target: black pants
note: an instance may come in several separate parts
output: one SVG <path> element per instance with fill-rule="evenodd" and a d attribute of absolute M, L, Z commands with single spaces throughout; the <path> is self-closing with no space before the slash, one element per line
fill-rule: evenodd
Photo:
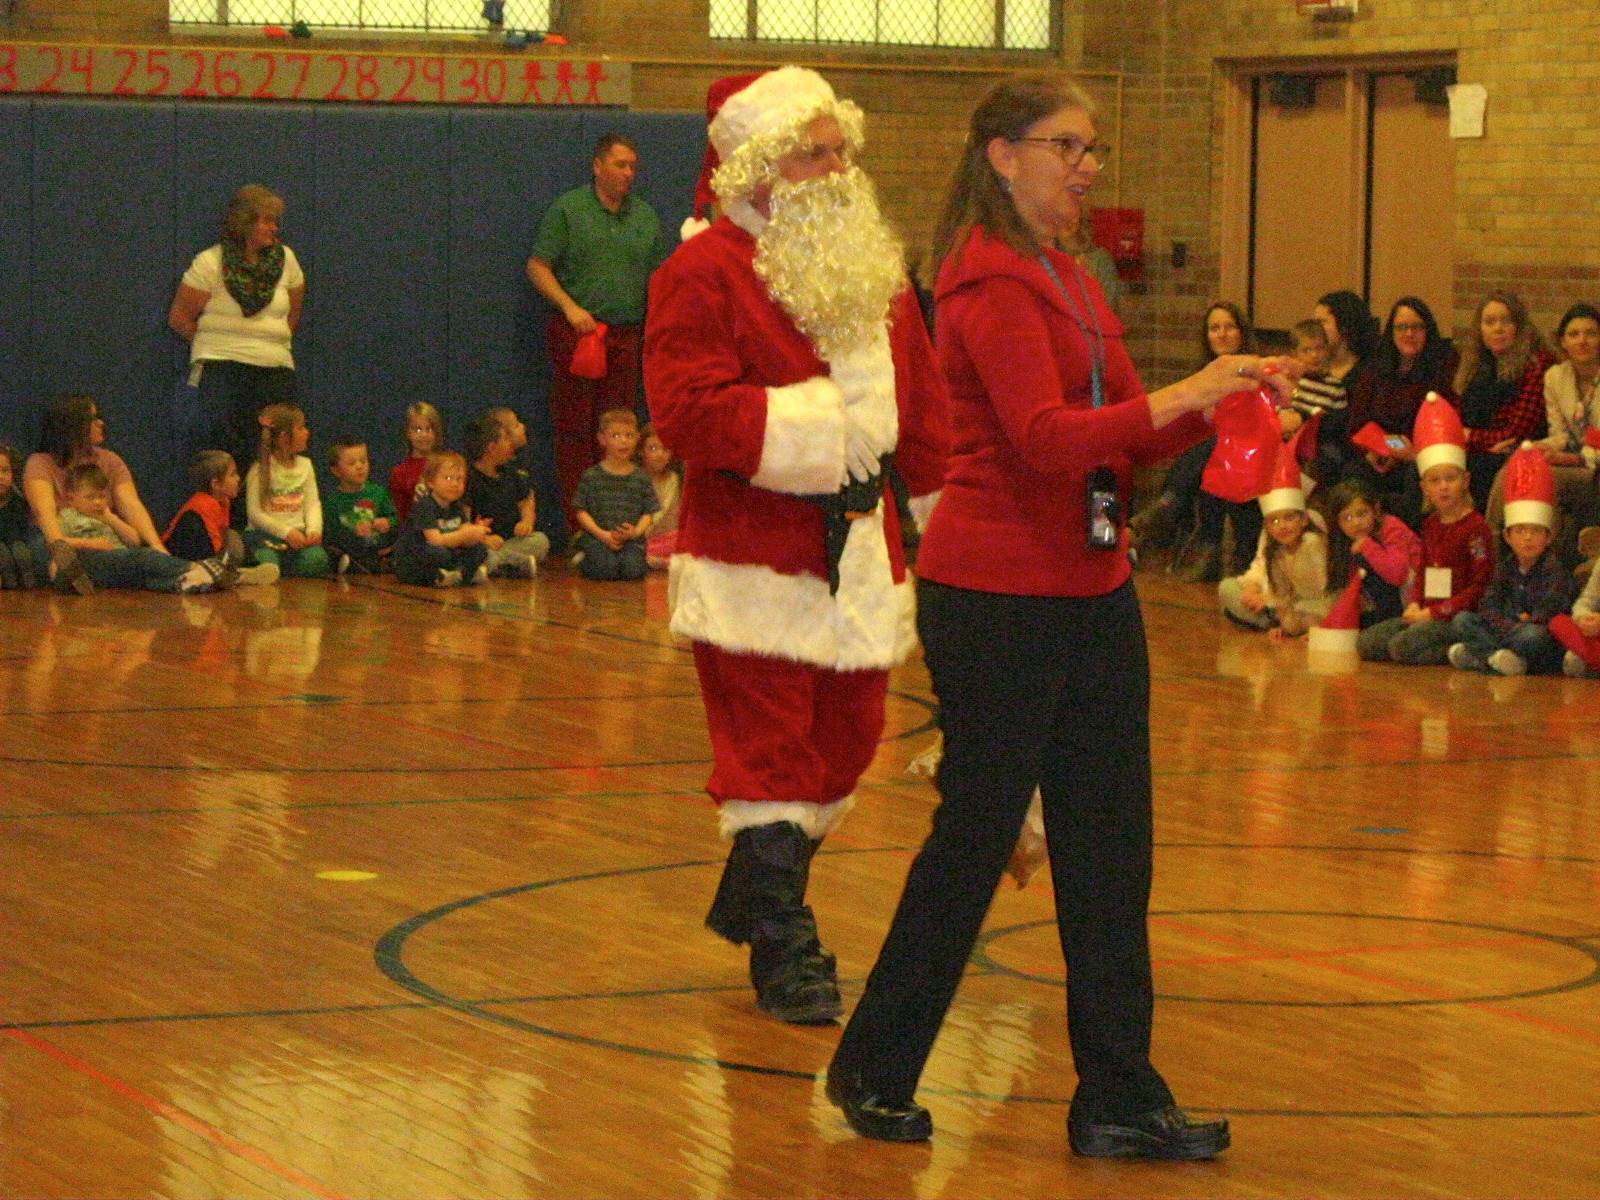
<path fill-rule="evenodd" d="M 393 528 L 387 533 L 370 540 L 361 538 L 354 530 L 345 527 L 331 517 L 324 522 L 323 544 L 329 551 L 347 554 L 358 569 L 369 574 L 380 574 L 389 566 L 389 556 L 381 553 L 395 544 L 397 533 Z"/>
<path fill-rule="evenodd" d="M 296 377 L 293 368 L 268 368 L 227 360 L 204 362 L 198 387 L 201 410 L 207 423 L 206 444 L 200 449 L 221 449 L 232 455 L 242 477 L 257 458 L 261 433 L 258 417 L 263 408 L 272 403 L 299 404 Z M 244 528 L 247 507 L 242 498 L 233 505 L 233 527 Z"/>
<path fill-rule="evenodd" d="M 1042 792 L 1060 939 L 1066 963 L 1069 1032 L 1079 1083 L 1073 1106 L 1092 1120 L 1128 1116 L 1170 1103 L 1172 1095 L 1148 1059 L 1154 1002 L 1146 924 L 1151 878 L 1152 840 L 1148 663 L 1141 615 L 1131 583 L 1108 595 L 1084 599 L 1008 596 L 920 583 L 918 626 L 938 699 L 945 744 L 932 831 L 913 864 L 880 957 L 840 1043 L 839 1057 L 859 1065 L 863 1083 L 886 1098 L 911 1098 L 1016 840 L 1035 785 Z"/>

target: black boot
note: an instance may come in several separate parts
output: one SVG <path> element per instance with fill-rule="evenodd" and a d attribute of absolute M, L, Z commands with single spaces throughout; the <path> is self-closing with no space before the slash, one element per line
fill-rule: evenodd
<path fill-rule="evenodd" d="M 747 945 L 751 940 L 753 882 L 760 870 L 756 846 L 762 827 L 742 829 L 734 838 L 711 906 L 705 919 L 706 926 L 720 936 L 736 945 Z M 803 871 L 808 881 L 810 862 L 821 842 L 807 838 Z"/>
<path fill-rule="evenodd" d="M 810 863 L 817 846 L 796 823 L 783 822 L 739 831 L 706 923 L 713 931 L 737 944 L 751 944 L 750 971 L 759 1006 L 781 1019 L 796 1024 L 829 1023 L 842 1013 L 842 1001 L 837 986 L 835 957 L 821 948 L 813 913 L 804 902 Z"/>

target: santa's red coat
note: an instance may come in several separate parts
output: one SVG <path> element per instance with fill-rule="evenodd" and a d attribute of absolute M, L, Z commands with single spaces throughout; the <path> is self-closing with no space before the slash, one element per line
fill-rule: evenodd
<path fill-rule="evenodd" d="M 656 430 L 686 466 L 677 551 L 670 566 L 674 633 L 734 651 L 791 659 L 837 670 L 884 669 L 903 659 L 914 641 L 914 612 L 893 496 L 871 516 L 854 522 L 840 566 L 838 594 L 829 595 L 822 509 L 802 496 L 835 493 L 843 483 L 846 408 L 895 450 L 896 464 L 920 512 L 941 487 L 950 438 L 947 394 L 913 294 L 908 288 L 893 301 L 884 334 L 875 345 L 825 363 L 754 272 L 755 238 L 725 216 L 680 247 L 652 278 L 645 342 L 646 391 Z"/>

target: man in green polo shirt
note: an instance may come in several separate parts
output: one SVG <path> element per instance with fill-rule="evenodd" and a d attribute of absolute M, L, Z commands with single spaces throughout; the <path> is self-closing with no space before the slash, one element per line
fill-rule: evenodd
<path fill-rule="evenodd" d="M 555 463 L 569 528 L 573 528 L 572 500 L 584 470 L 598 461 L 597 416 L 608 408 L 640 408 L 642 333 L 649 277 L 669 253 L 657 215 L 647 202 L 631 193 L 638 167 L 638 150 L 628 138 L 610 132 L 599 139 L 593 157 L 593 184 L 563 193 L 543 216 L 526 270 L 531 284 L 555 309 L 547 329 L 547 344 L 554 369 L 550 398 Z M 606 325 L 606 376 L 598 380 L 576 377 L 569 370 L 577 340 L 594 329 L 597 321 Z"/>

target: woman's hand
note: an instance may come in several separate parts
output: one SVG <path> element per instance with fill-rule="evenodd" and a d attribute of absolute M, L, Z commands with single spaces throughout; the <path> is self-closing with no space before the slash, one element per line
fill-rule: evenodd
<path fill-rule="evenodd" d="M 1583 465 L 1581 456 L 1575 453 L 1545 448 L 1544 455 L 1549 465 L 1563 467 L 1575 467 Z"/>
<path fill-rule="evenodd" d="M 1276 394 L 1279 407 L 1286 407 L 1292 398 L 1296 384 L 1303 370 L 1298 360 L 1287 356 L 1263 357 L 1244 355 L 1224 355 L 1217 358 L 1190 377 L 1207 399 L 1196 407 L 1209 410 L 1228 395 L 1262 384 L 1269 385 Z"/>
<path fill-rule="evenodd" d="M 1490 448 L 1490 452 L 1495 454 L 1506 455 L 1510 454 L 1519 445 L 1519 440 L 1515 437 L 1503 439 L 1493 444 Z"/>

